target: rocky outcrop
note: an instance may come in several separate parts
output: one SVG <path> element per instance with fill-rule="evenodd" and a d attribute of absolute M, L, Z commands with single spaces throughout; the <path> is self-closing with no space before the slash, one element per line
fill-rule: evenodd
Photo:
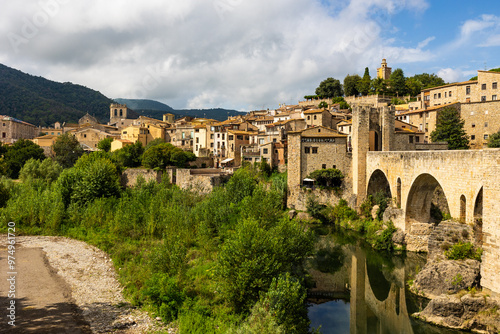
<path fill-rule="evenodd" d="M 470 288 L 479 286 L 480 274 L 480 264 L 477 260 L 447 260 L 428 262 L 424 268 L 418 273 L 411 288 L 415 292 L 429 298 L 433 298 L 442 294 L 446 294 L 455 293 L 461 290 L 466 290 Z"/>
<path fill-rule="evenodd" d="M 406 236 L 405 241 L 406 239 L 407 249 L 408 251 L 423 252 L 428 252 L 428 241 L 433 229 L 435 225 L 426 223 L 420 223 L 415 221 L 411 225 L 410 231 Z"/>
<path fill-rule="evenodd" d="M 498 333 L 500 326 L 500 315 L 498 302 L 483 294 L 475 294 L 462 292 L 462 294 L 450 295 L 442 295 L 431 300 L 427 306 L 422 312 L 416 313 L 413 316 L 421 319 L 427 322 L 446 327 L 483 333 Z"/>

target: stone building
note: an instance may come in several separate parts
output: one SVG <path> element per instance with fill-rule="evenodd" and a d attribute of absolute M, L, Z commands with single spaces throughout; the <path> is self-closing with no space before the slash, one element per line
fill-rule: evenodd
<path fill-rule="evenodd" d="M 123 128 L 128 126 L 132 124 L 134 120 L 140 116 L 125 104 L 112 103 L 110 106 L 110 118 L 109 125 L 113 125 L 119 128 Z"/>
<path fill-rule="evenodd" d="M 299 131 L 288 133 L 288 184 L 290 191 L 297 191 L 303 183 L 303 180 L 312 172 L 319 169 L 324 169 L 335 168 L 341 170 L 344 175 L 351 176 L 351 157 L 347 150 L 347 136 L 335 130 L 320 126 Z"/>
<path fill-rule="evenodd" d="M 306 123 L 308 127 L 319 126 L 327 127 L 331 128 L 332 126 L 332 115 L 328 110 L 324 109 L 311 109 L 303 112 Z"/>
<path fill-rule="evenodd" d="M 39 128 L 29 123 L 22 121 L 10 116 L 0 115 L 1 123 L 1 134 L 0 141 L 5 144 L 7 143 L 11 144 L 15 142 L 19 139 L 32 139 L 38 136 L 39 132 Z"/>

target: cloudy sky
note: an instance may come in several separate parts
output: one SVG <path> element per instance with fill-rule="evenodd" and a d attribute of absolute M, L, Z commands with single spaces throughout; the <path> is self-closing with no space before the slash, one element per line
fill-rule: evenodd
<path fill-rule="evenodd" d="M 386 58 L 392 68 L 402 68 L 407 76 L 425 72 L 438 74 L 449 82 L 465 80 L 475 75 L 477 69 L 500 67 L 500 3 L 496 0 L 471 1 L 455 0 L 175 0 L 29 0 L 13 1 L 1 0 L 0 29 L 0 63 L 31 74 L 57 81 L 78 83 L 99 91 L 111 98 L 144 98 L 158 100 L 176 108 L 206 108 L 219 107 L 246 110 L 277 107 L 281 103 L 295 103 L 305 95 L 312 94 L 320 82 L 327 77 L 342 79 L 348 74 L 363 74 L 364 68 L 369 67 L 371 76 L 375 76 L 382 58 Z"/>

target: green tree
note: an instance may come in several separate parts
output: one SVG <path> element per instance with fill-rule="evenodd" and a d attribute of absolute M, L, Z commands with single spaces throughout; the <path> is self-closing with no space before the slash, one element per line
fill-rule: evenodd
<path fill-rule="evenodd" d="M 421 82 L 417 79 L 414 77 L 410 77 L 406 79 L 406 85 L 407 93 L 411 96 L 415 96 L 419 95 L 423 87 Z"/>
<path fill-rule="evenodd" d="M 112 152 L 111 156 L 113 161 L 117 164 L 122 167 L 140 167 L 142 160 L 142 156 L 144 152 L 144 148 L 141 142 L 137 140 L 136 144 L 128 145 L 116 151 Z"/>
<path fill-rule="evenodd" d="M 44 151 L 41 147 L 29 140 L 19 139 L 12 146 L 8 147 L 4 154 L 2 164 L 3 169 L 5 174 L 11 178 L 16 179 L 18 178 L 20 170 L 28 160 L 33 159 L 37 160 L 41 160 L 45 159 Z"/>
<path fill-rule="evenodd" d="M 332 99 L 332 103 L 335 104 L 339 103 L 339 109 L 348 109 L 350 108 L 349 104 L 345 101 L 344 97 L 336 97 Z"/>
<path fill-rule="evenodd" d="M 316 89 L 315 94 L 323 98 L 331 98 L 339 96 L 343 96 L 343 93 L 342 86 L 339 80 L 329 77 L 320 83 L 320 85 Z"/>
<path fill-rule="evenodd" d="M 378 94 L 385 94 L 388 92 L 387 85 L 387 81 L 381 78 L 377 77 L 378 78 L 374 78 L 371 83 L 371 89 L 373 93 Z"/>
<path fill-rule="evenodd" d="M 489 137 L 488 146 L 490 148 L 500 148 L 500 131 L 498 132 L 493 134 Z"/>
<path fill-rule="evenodd" d="M 398 68 L 393 71 L 389 79 L 390 85 L 390 90 L 399 96 L 399 95 L 403 96 L 406 95 L 407 91 L 406 86 L 406 79 L 404 75 L 404 73 L 402 69 Z"/>
<path fill-rule="evenodd" d="M 158 168 L 163 169 L 168 166 L 184 167 L 188 161 L 193 161 L 197 158 L 193 153 L 188 151 L 184 151 L 180 148 L 176 147 L 169 143 L 163 143 L 151 147 L 145 151 L 142 157 L 142 163 L 145 167 L 150 168 Z"/>
<path fill-rule="evenodd" d="M 361 80 L 359 81 L 358 86 L 358 90 L 361 94 L 365 96 L 369 94 L 370 92 L 371 81 L 371 77 L 369 73 L 369 68 L 367 67 L 366 66 L 364 74 Z"/>
<path fill-rule="evenodd" d="M 55 160 L 64 168 L 68 168 L 73 166 L 80 156 L 82 156 L 84 152 L 83 149 L 78 141 L 75 136 L 69 133 L 65 133 L 57 138 L 52 147 L 55 154 Z"/>
<path fill-rule="evenodd" d="M 58 163 L 49 158 L 42 161 L 34 159 L 31 159 L 26 162 L 20 171 L 19 176 L 20 180 L 24 182 L 30 182 L 30 180 L 42 180 L 43 182 L 50 183 L 56 180 L 59 176 L 63 169 Z"/>
<path fill-rule="evenodd" d="M 72 203 L 85 204 L 99 198 L 104 197 L 119 196 L 121 187 L 120 186 L 119 175 L 116 166 L 106 157 L 96 153 L 100 152 L 95 152 L 91 154 L 83 156 L 75 163 L 74 167 L 64 170 L 58 179 L 56 188 L 60 191 L 63 199 L 66 205 Z"/>
<path fill-rule="evenodd" d="M 359 92 L 358 88 L 361 81 L 362 80 L 360 76 L 356 74 L 357 75 L 347 75 L 344 79 L 344 86 L 343 84 L 345 96 L 358 96 Z"/>
<path fill-rule="evenodd" d="M 105 138 L 100 141 L 99 142 L 97 148 L 106 152 L 109 152 L 111 149 L 111 144 L 113 140 L 114 139 L 110 137 L 106 137 L 108 138 Z"/>
<path fill-rule="evenodd" d="M 447 142 L 450 150 L 461 149 L 469 149 L 469 138 L 464 129 L 464 120 L 460 118 L 458 111 L 452 107 L 445 107 L 438 114 L 437 122 L 435 130 L 430 134 L 432 142 Z"/>
<path fill-rule="evenodd" d="M 323 101 L 318 104 L 318 108 L 324 109 L 328 108 L 328 103 L 324 101 Z"/>
<path fill-rule="evenodd" d="M 425 89 L 445 85 L 445 81 L 441 78 L 435 74 L 421 73 L 423 74 L 418 74 L 411 77 L 419 82 L 420 82 L 422 89 Z"/>
<path fill-rule="evenodd" d="M 246 219 L 238 223 L 235 231 L 222 246 L 217 259 L 216 272 L 221 281 L 222 293 L 238 312 L 246 312 L 259 299 L 259 295 L 270 287 L 273 278 L 290 271 L 295 267 L 300 266 L 305 258 L 310 254 L 313 248 L 313 239 L 311 234 L 305 233 L 303 227 L 295 221 L 284 218 L 268 229 L 264 228 L 258 221 L 251 219 Z"/>
<path fill-rule="evenodd" d="M 165 140 L 161 138 L 157 138 L 148 143 L 147 144 L 145 148 L 145 150 L 147 150 L 152 147 L 157 145 L 165 143 Z"/>

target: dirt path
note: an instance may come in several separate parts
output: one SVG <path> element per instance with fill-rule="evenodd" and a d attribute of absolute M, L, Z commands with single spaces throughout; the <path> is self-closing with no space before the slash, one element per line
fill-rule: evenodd
<path fill-rule="evenodd" d="M 0 272 L 3 276 L 0 282 L 0 308 L 1 312 L 0 332 L 19 333 L 91 333 L 90 326 L 85 321 L 71 297 L 71 291 L 68 285 L 55 272 L 48 262 L 41 248 L 27 248 L 17 247 L 15 255 L 16 274 L 15 279 L 15 327 L 7 323 L 13 320 L 6 317 L 11 312 L 6 309 L 10 306 L 9 292 L 10 283 L 7 279 L 13 275 L 6 275 L 9 271 L 7 259 L 8 254 L 6 248 L 0 249 Z"/>
<path fill-rule="evenodd" d="M 16 236 L 15 270 L 16 274 L 16 296 L 15 329 L 8 324 L 10 298 L 8 298 L 10 286 L 8 279 L 9 266 L 8 262 L 7 235 L 0 235 L 0 333 L 99 333 L 118 333 L 122 334 L 143 333 L 176 333 L 175 329 L 166 327 L 146 313 L 133 307 L 123 298 L 121 286 L 118 281 L 112 261 L 106 253 L 83 242 L 67 238 L 35 236 Z"/>

